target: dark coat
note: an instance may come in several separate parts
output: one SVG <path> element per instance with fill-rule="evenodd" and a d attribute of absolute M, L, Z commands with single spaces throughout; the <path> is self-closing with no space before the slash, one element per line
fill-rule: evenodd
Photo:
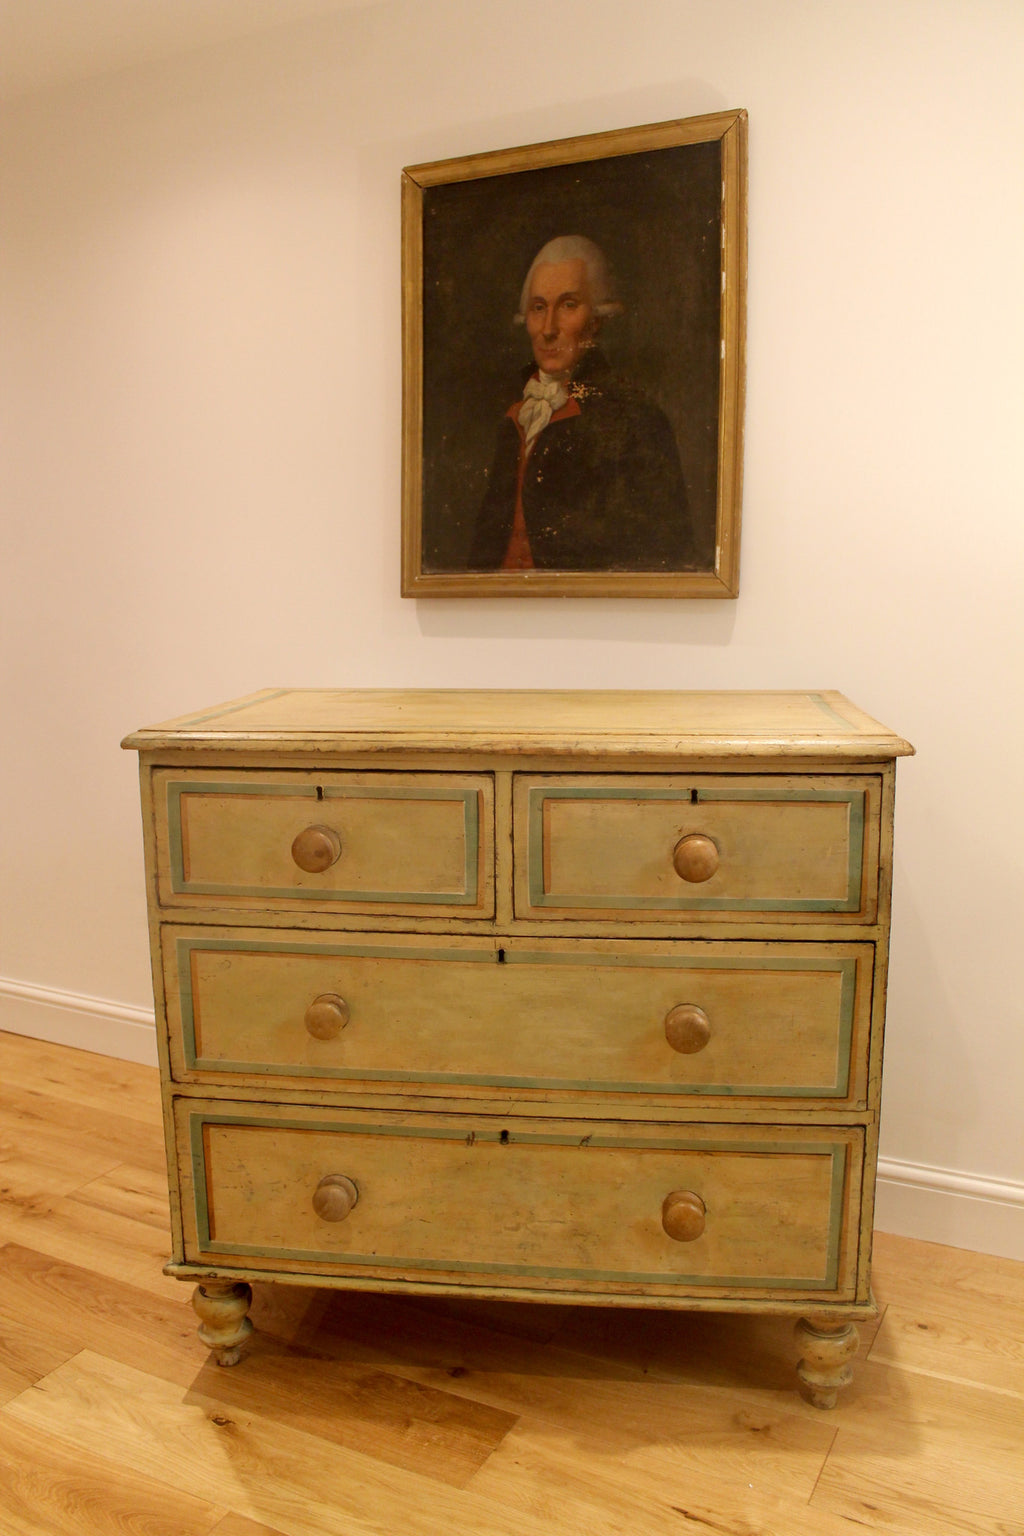
<path fill-rule="evenodd" d="M 533 562 L 536 569 L 660 571 L 684 569 L 693 558 L 693 540 L 684 481 L 673 431 L 665 414 L 639 390 L 612 372 L 604 356 L 595 349 L 576 370 L 571 387 L 579 412 L 551 422 L 538 435 L 525 467 L 521 499 Z M 469 556 L 469 569 L 496 570 L 504 560 L 512 528 L 522 435 L 513 415 L 506 415 L 499 429 L 496 449 Z"/>

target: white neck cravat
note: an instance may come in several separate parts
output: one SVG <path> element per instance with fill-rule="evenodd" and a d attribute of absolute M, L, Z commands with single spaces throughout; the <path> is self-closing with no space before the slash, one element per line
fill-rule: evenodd
<path fill-rule="evenodd" d="M 525 437 L 527 450 L 531 449 L 537 436 L 549 423 L 553 414 L 565 404 L 569 397 L 565 382 L 556 376 L 550 376 L 541 371 L 538 378 L 531 377 L 526 384 L 518 418 Z"/>

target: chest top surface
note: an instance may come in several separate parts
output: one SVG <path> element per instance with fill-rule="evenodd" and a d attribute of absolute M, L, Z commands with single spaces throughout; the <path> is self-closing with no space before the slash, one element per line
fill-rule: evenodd
<path fill-rule="evenodd" d="M 415 690 L 272 688 L 135 731 L 122 746 L 147 752 L 180 748 L 248 752 L 276 746 L 284 750 L 373 752 L 400 745 L 424 751 L 539 751 L 560 755 L 606 753 L 682 753 L 709 758 L 787 756 L 873 762 L 913 753 L 909 743 L 834 691 Z"/>

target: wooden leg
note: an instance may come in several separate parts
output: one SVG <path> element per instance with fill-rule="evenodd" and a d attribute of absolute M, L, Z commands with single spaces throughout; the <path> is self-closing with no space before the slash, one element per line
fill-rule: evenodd
<path fill-rule="evenodd" d="M 803 1353 L 796 1370 L 809 1401 L 819 1409 L 835 1408 L 838 1390 L 851 1382 L 853 1373 L 849 1363 L 859 1348 L 859 1334 L 852 1322 L 820 1316 L 801 1320 L 796 1324 L 796 1333 Z"/>
<path fill-rule="evenodd" d="M 253 1297 L 249 1284 L 217 1279 L 207 1279 L 197 1285 L 192 1297 L 192 1305 L 200 1320 L 199 1337 L 215 1354 L 219 1365 L 228 1366 L 236 1364 L 240 1358 L 241 1346 L 253 1331 L 253 1325 L 247 1314 Z"/>

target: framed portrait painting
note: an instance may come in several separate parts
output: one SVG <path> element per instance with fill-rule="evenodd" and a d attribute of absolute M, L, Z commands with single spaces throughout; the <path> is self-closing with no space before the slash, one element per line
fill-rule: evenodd
<path fill-rule="evenodd" d="M 746 113 L 733 111 L 406 168 L 403 174 L 403 596 L 593 596 L 732 597 L 738 595 L 745 307 Z"/>

